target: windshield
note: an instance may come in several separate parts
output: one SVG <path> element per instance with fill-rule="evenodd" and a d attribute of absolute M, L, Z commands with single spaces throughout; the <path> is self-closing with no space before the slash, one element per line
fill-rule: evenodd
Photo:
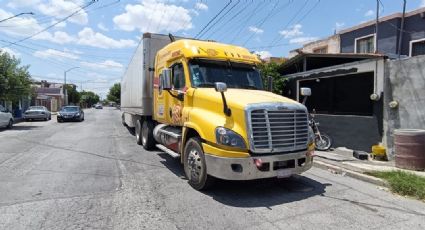
<path fill-rule="evenodd" d="M 44 110 L 44 107 L 40 106 L 33 106 L 29 107 L 29 110 Z"/>
<path fill-rule="evenodd" d="M 78 107 L 63 107 L 62 110 L 64 112 L 77 112 L 78 111 Z"/>
<path fill-rule="evenodd" d="M 258 70 L 254 66 L 246 64 L 222 61 L 214 61 L 208 60 L 194 59 L 189 62 L 191 82 L 193 87 L 214 87 L 214 82 L 222 82 L 226 83 L 228 88 L 254 89 L 259 90 L 263 89 L 261 78 Z"/>

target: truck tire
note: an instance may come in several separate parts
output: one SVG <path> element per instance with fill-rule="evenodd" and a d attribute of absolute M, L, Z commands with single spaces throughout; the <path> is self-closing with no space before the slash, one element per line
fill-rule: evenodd
<path fill-rule="evenodd" d="M 122 121 L 122 125 L 124 126 L 127 126 L 125 122 L 125 119 L 124 114 L 123 112 L 121 117 Z"/>
<path fill-rule="evenodd" d="M 206 163 L 203 148 L 202 150 L 201 139 L 198 137 L 191 137 L 186 143 L 184 150 L 184 169 L 186 177 L 189 183 L 194 189 L 199 190 L 204 190 L 212 186 L 214 182 L 215 178 L 211 176 L 207 175 Z"/>
<path fill-rule="evenodd" d="M 149 120 L 145 120 L 144 122 L 143 120 L 141 131 L 141 143 L 144 149 L 146 150 L 150 150 L 154 148 L 155 146 L 155 141 L 153 135 L 153 130 L 155 126 L 153 121 Z"/>
<path fill-rule="evenodd" d="M 141 133 L 141 128 L 142 124 L 141 124 L 142 122 L 139 118 L 136 122 L 135 127 L 135 131 L 136 141 L 138 145 L 141 145 L 142 144 Z"/>

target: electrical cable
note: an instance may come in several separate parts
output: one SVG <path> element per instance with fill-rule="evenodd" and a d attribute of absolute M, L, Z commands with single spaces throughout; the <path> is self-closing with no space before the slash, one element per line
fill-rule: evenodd
<path fill-rule="evenodd" d="M 12 42 L 7 45 L 2 47 L 2 48 L 9 47 L 18 43 L 22 42 L 31 38 L 46 31 L 51 28 L 75 15 L 75 14 L 88 7 L 97 1 L 98 0 L 91 0 L 91 1 L 80 9 L 76 11 L 62 19 L 39 31 L 31 35 L 14 42 Z"/>
<path fill-rule="evenodd" d="M 227 3 L 213 18 L 201 29 L 202 30 L 198 32 L 198 34 L 196 34 L 194 38 L 198 38 L 199 34 L 200 34 L 216 19 L 232 2 L 232 0 L 230 0 L 229 3 Z"/>

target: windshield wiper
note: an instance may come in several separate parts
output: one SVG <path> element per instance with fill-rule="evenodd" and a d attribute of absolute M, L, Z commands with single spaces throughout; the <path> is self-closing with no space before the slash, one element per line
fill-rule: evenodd
<path fill-rule="evenodd" d="M 206 82 L 198 84 L 197 88 L 198 87 L 215 87 L 215 84 L 210 82 Z"/>

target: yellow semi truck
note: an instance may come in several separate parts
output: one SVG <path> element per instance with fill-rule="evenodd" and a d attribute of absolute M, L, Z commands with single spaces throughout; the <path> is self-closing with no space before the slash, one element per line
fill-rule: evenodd
<path fill-rule="evenodd" d="M 303 172 L 311 168 L 314 147 L 313 134 L 308 124 L 308 113 L 305 106 L 293 100 L 274 94 L 263 89 L 261 77 L 257 66 L 260 62 L 259 58 L 244 48 L 215 42 L 176 38 L 165 35 L 145 33 L 122 79 L 121 98 L 122 124 L 135 128 L 136 141 L 148 151 L 156 147 L 181 161 L 186 176 L 191 186 L 199 190 L 207 188 L 217 178 L 228 180 L 247 180 L 276 177 L 286 177 Z"/>

